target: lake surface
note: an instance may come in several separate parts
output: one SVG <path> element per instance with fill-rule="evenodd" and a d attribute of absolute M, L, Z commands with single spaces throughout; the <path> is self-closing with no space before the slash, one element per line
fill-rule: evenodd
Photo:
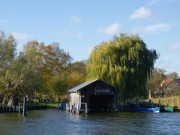
<path fill-rule="evenodd" d="M 79 116 L 75 114 L 66 113 L 66 112 L 59 110 L 51 109 L 46 110 L 40 110 L 28 111 L 26 117 L 23 117 L 22 114 L 14 113 L 0 113 L 0 135 L 41 135 L 80 135 L 78 134 L 87 135 L 92 135 L 97 134 L 104 135 L 115 134 L 113 135 L 122 134 L 141 134 L 145 135 L 154 134 L 180 134 L 180 113 L 141 113 L 129 112 L 107 113 L 100 113 L 90 114 L 86 116 L 82 115 Z"/>

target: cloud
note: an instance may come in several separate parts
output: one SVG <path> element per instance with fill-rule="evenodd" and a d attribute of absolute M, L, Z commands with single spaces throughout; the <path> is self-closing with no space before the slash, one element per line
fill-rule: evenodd
<path fill-rule="evenodd" d="M 117 23 L 115 23 L 111 25 L 106 28 L 102 29 L 103 28 L 98 29 L 98 33 L 99 32 L 104 34 L 113 35 L 118 32 L 119 28 L 120 28 L 121 24 Z"/>
<path fill-rule="evenodd" d="M 9 21 L 10 20 L 0 18 L 0 23 L 8 23 Z"/>
<path fill-rule="evenodd" d="M 149 9 L 142 7 L 139 9 L 135 10 L 129 18 L 130 20 L 141 19 L 148 19 L 153 17 L 153 14 L 152 13 Z"/>
<path fill-rule="evenodd" d="M 175 25 L 173 24 L 159 23 L 157 24 L 151 25 L 144 27 L 135 27 L 131 29 L 129 33 L 135 35 L 148 35 L 160 33 L 165 32 L 167 32 L 171 30 L 171 26 L 172 27 Z"/>
<path fill-rule="evenodd" d="M 180 44 L 178 43 L 174 44 L 173 44 L 169 46 L 168 45 L 168 50 L 173 51 L 180 50 Z"/>
<path fill-rule="evenodd" d="M 76 33 L 69 32 L 65 33 L 65 36 L 68 37 L 82 37 L 84 35 L 81 33 Z"/>
<path fill-rule="evenodd" d="M 83 32 L 82 34 L 81 32 L 77 33 L 70 32 L 66 30 L 64 32 L 56 31 L 55 35 L 56 33 L 56 36 L 60 36 L 71 37 L 82 37 L 83 36 Z"/>
<path fill-rule="evenodd" d="M 71 16 L 70 19 L 72 22 L 78 23 L 82 22 L 82 19 L 76 16 Z"/>
<path fill-rule="evenodd" d="M 149 5 L 153 5 L 159 2 L 161 0 L 152 0 L 147 4 Z"/>
<path fill-rule="evenodd" d="M 29 35 L 25 33 L 19 33 L 13 32 L 12 34 L 15 38 L 16 39 L 22 40 L 26 40 L 33 37 L 33 35 Z"/>
<path fill-rule="evenodd" d="M 84 35 L 82 33 L 78 33 L 77 36 L 78 37 L 82 37 Z"/>

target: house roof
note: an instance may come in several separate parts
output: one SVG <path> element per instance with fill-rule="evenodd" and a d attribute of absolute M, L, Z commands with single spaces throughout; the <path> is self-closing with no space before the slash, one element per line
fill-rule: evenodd
<path fill-rule="evenodd" d="M 170 83 L 172 82 L 172 79 L 167 79 L 169 80 L 165 80 L 162 82 L 160 84 L 161 87 L 165 87 Z"/>
<path fill-rule="evenodd" d="M 175 83 L 180 84 L 180 78 L 178 79 L 169 79 L 165 80 L 162 82 L 160 84 L 161 87 L 165 87 L 169 85 L 171 83 Z"/>
<path fill-rule="evenodd" d="M 74 93 L 78 91 L 78 90 L 82 90 L 81 89 L 86 87 L 90 85 L 91 84 L 96 83 L 94 82 L 100 81 L 105 83 L 111 87 L 115 88 L 115 87 L 99 79 L 95 80 L 93 80 L 81 83 L 67 90 L 66 92 L 70 93 Z"/>

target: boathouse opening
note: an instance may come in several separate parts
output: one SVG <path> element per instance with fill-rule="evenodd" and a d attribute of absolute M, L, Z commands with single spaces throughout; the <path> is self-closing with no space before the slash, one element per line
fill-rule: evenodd
<path fill-rule="evenodd" d="M 116 110 L 117 108 L 118 96 L 117 92 L 118 93 L 117 89 L 113 86 L 101 80 L 91 80 L 93 81 L 84 82 L 66 91 L 69 93 L 68 96 L 68 105 L 69 103 L 71 107 L 73 105 L 76 107 L 78 104 L 80 108 L 80 110 L 88 112 L 101 111 L 109 111 Z M 70 109 L 71 110 L 73 107 L 70 108 Z"/>
<path fill-rule="evenodd" d="M 113 103 L 114 96 L 112 95 L 91 95 L 89 99 L 89 110 L 92 111 L 111 111 L 113 108 L 114 101 Z"/>

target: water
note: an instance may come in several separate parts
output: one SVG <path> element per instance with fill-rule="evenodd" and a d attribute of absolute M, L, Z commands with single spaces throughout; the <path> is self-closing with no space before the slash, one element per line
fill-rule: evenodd
<path fill-rule="evenodd" d="M 141 134 L 145 135 L 154 134 L 180 134 L 180 113 L 161 113 L 157 114 L 153 113 L 132 113 L 128 112 L 110 113 L 102 113 L 90 114 L 86 116 L 82 115 L 78 116 L 74 114 L 70 114 L 63 111 L 52 109 L 46 110 L 36 110 L 27 112 L 27 117 L 23 117 L 22 114 L 14 113 L 0 113 L 0 135 L 59 135 L 88 135 L 92 135 L 96 134 L 101 135 L 106 135 L 113 134 L 115 135 L 120 134 L 124 135 L 125 134 Z"/>

